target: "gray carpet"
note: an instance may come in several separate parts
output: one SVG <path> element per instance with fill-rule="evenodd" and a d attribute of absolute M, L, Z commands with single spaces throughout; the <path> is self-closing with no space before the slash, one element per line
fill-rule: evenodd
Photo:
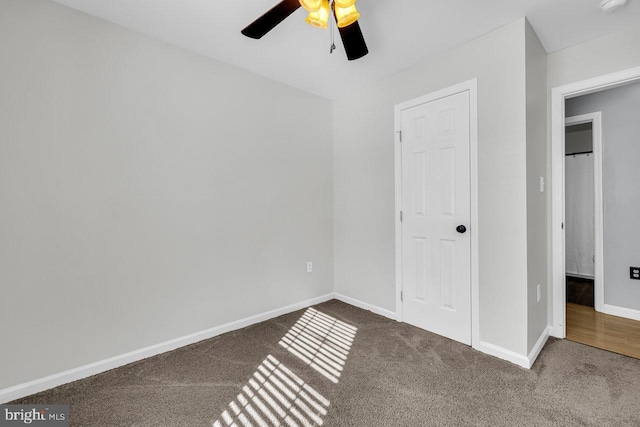
<path fill-rule="evenodd" d="M 468 347 L 419 329 L 390 320 L 334 300 L 314 307 L 321 313 L 309 321 L 309 312 L 303 310 L 22 399 L 13 403 L 70 404 L 72 426 L 226 426 L 230 423 L 263 425 L 399 426 L 640 426 L 640 360 L 634 359 L 562 340 L 550 339 L 533 368 L 527 370 L 475 351 Z"/>

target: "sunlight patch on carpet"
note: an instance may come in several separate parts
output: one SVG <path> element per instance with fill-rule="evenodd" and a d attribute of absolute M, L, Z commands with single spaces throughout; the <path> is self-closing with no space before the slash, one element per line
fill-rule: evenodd
<path fill-rule="evenodd" d="M 212 423 L 213 427 L 262 427 L 273 426 L 306 427 L 322 425 L 327 412 L 330 402 L 291 371 L 270 354 L 261 364 L 235 400 L 230 403 L 219 419 Z"/>
<path fill-rule="evenodd" d="M 301 318 L 296 322 L 279 343 L 283 347 L 334 383 L 338 383 L 338 379 L 341 375 L 356 334 L 357 328 L 323 313 L 313 308 L 308 308 Z"/>

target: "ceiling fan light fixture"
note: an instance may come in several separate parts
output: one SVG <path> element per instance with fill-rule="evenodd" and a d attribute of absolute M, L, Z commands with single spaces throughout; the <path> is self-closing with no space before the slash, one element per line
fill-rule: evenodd
<path fill-rule="evenodd" d="M 320 2 L 316 10 L 309 11 L 306 21 L 315 27 L 328 28 L 329 19 L 335 19 L 336 24 L 339 20 L 344 27 L 337 27 L 342 42 L 347 59 L 351 61 L 361 58 L 369 52 L 357 19 L 360 15 L 355 9 L 355 3 L 349 8 L 341 8 L 337 7 L 334 0 L 315 0 Z M 240 31 L 244 36 L 254 39 L 260 39 L 303 6 L 303 4 L 312 7 L 311 0 L 280 0 L 277 4 Z M 332 42 L 330 52 L 336 48 L 333 42 L 334 35 L 332 30 L 331 38 Z M 350 0 L 337 0 L 341 1 L 352 1 Z"/>
<path fill-rule="evenodd" d="M 601 10 L 607 13 L 612 13 L 620 9 L 626 5 L 627 4 L 627 0 L 603 0 L 600 2 L 600 6 Z"/>
<path fill-rule="evenodd" d="M 317 12 L 322 6 L 322 0 L 299 0 L 300 5 L 306 10 L 310 12 Z"/>
<path fill-rule="evenodd" d="M 310 11 L 306 19 L 307 23 L 317 28 L 324 29 L 328 29 L 329 9 L 329 0 L 322 0 L 320 8 L 316 11 Z"/>
<path fill-rule="evenodd" d="M 344 8 L 348 8 L 352 6 L 356 3 L 356 0 L 334 0 L 337 7 Z"/>
<path fill-rule="evenodd" d="M 355 6 L 355 1 L 354 4 L 349 7 L 345 8 L 339 7 L 337 3 L 335 5 L 335 9 L 337 24 L 339 28 L 343 28 L 348 26 L 354 23 L 359 19 L 360 15 Z"/>

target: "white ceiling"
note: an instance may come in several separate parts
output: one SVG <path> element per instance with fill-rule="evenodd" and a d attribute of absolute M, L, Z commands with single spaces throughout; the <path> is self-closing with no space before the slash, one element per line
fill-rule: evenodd
<path fill-rule="evenodd" d="M 356 5 L 361 13 L 360 24 L 370 52 L 365 58 L 348 62 L 337 33 L 337 51 L 329 55 L 329 32 L 314 28 L 305 23 L 306 12 L 301 8 L 259 41 L 241 36 L 239 31 L 279 1 L 271 0 L 54 0 L 61 3 L 120 25 L 318 95 L 332 99 L 339 97 L 353 88 L 405 69 L 435 54 L 452 48 L 525 16 L 529 19 L 547 51 L 551 52 L 640 24 L 640 0 L 630 0 L 625 8 L 613 14 L 605 14 L 599 10 L 599 0 L 442 0 L 438 1 L 416 0 L 359 0 Z"/>

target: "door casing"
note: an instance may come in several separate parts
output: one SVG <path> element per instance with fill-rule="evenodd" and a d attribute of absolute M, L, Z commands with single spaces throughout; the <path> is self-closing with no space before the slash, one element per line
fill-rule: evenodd
<path fill-rule="evenodd" d="M 550 310 L 551 316 L 550 335 L 562 339 L 566 337 L 565 253 L 563 225 L 565 221 L 564 206 L 564 164 L 565 142 L 565 100 L 579 96 L 617 87 L 640 80 L 640 66 L 625 70 L 553 88 L 551 92 L 551 172 L 552 184 L 550 234 L 551 240 L 551 287 Z"/>
<path fill-rule="evenodd" d="M 402 225 L 400 213 L 402 205 L 402 156 L 401 127 L 402 111 L 423 104 L 463 92 L 468 91 L 469 95 L 470 155 L 470 183 L 471 205 L 471 220 L 469 229 L 471 244 L 471 317 L 472 347 L 478 349 L 480 342 L 479 307 L 479 278 L 478 255 L 478 119 L 477 96 L 477 79 L 473 79 L 402 103 L 395 105 L 395 134 L 394 143 L 395 165 L 395 243 L 396 281 L 395 285 L 396 295 L 396 320 L 403 322 L 403 310 L 401 297 L 403 289 L 402 266 Z"/>

